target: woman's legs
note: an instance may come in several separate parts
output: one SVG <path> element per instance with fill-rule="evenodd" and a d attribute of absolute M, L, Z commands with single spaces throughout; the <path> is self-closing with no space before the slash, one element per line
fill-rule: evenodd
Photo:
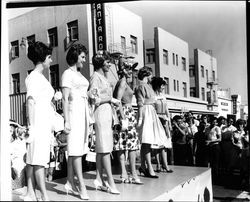
<path fill-rule="evenodd" d="M 77 191 L 77 189 L 74 182 L 74 173 L 73 160 L 73 156 L 68 156 L 67 169 L 67 180 L 70 184 L 71 185 L 73 190 L 76 191 Z"/>
<path fill-rule="evenodd" d="M 103 185 L 105 185 L 103 177 L 103 166 L 102 159 L 102 155 L 101 153 L 97 153 L 96 156 L 96 181 L 97 179 L 100 183 L 101 181 Z"/>
<path fill-rule="evenodd" d="M 136 150 L 130 150 L 129 153 L 129 160 L 131 172 L 133 178 L 137 179 L 138 177 L 136 170 Z"/>
<path fill-rule="evenodd" d="M 43 202 L 44 201 L 48 201 L 49 199 L 46 188 L 45 181 L 45 173 L 44 166 L 41 166 L 35 165 L 33 169 L 34 169 L 34 173 L 36 182 L 40 190 Z"/>
<path fill-rule="evenodd" d="M 111 161 L 110 157 L 110 153 L 104 153 L 100 154 L 102 155 L 102 160 L 103 166 L 106 172 L 108 178 L 108 182 L 112 190 L 117 190 L 116 185 L 115 186 L 114 180 L 112 174 Z"/>
<path fill-rule="evenodd" d="M 119 160 L 121 168 L 122 173 L 121 171 L 121 177 L 127 179 L 128 175 L 126 170 L 125 159 L 125 150 L 121 150 L 119 151 L 118 152 Z"/>
<path fill-rule="evenodd" d="M 164 148 L 161 150 L 162 160 L 162 167 L 167 169 L 168 170 L 169 170 L 168 165 L 167 154 L 167 150 L 168 149 Z"/>
<path fill-rule="evenodd" d="M 148 169 L 150 175 L 155 175 L 155 173 L 153 167 L 151 163 L 151 144 L 147 144 L 143 143 L 141 147 L 142 157 L 146 161 Z M 143 167 L 143 163 L 142 166 L 143 168 L 145 168 L 145 164 L 144 162 L 144 167 Z"/>
<path fill-rule="evenodd" d="M 82 156 L 74 156 L 73 158 L 72 156 L 73 167 L 79 182 L 80 194 L 83 196 L 87 196 L 87 193 L 85 185 L 83 180 L 82 167 Z"/>
<path fill-rule="evenodd" d="M 155 149 L 155 153 L 156 151 L 155 155 L 157 164 L 156 169 L 156 171 L 160 171 L 160 164 L 161 166 L 160 159 L 160 151 L 161 153 L 162 149 Z"/>
<path fill-rule="evenodd" d="M 32 199 L 36 200 L 35 189 L 36 184 L 35 182 L 34 173 L 34 169 L 32 165 L 27 164 L 26 166 L 26 170 L 27 184 L 27 191 L 26 196 L 30 197 Z"/>

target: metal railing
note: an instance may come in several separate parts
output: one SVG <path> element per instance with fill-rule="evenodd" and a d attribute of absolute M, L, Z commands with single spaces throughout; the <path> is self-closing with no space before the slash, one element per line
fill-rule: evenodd
<path fill-rule="evenodd" d="M 13 94 L 12 94 L 9 96 L 10 100 L 10 119 L 14 120 L 21 125 L 25 125 L 27 124 L 26 109 L 26 91 L 25 93 Z"/>

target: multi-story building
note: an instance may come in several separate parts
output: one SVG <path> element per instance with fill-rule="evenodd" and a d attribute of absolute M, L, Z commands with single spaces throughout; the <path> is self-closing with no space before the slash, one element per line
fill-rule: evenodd
<path fill-rule="evenodd" d="M 208 110 L 217 111 L 218 107 L 217 100 L 217 87 L 218 83 L 217 68 L 217 60 L 212 55 L 212 51 L 210 50 L 206 52 L 204 52 L 198 49 L 194 49 L 194 64 L 191 64 L 190 67 L 189 71 L 190 77 L 190 95 L 193 97 L 201 98 L 201 100 L 209 102 L 208 103 Z"/>
<path fill-rule="evenodd" d="M 204 98 L 202 93 L 193 96 L 192 87 L 195 83 L 195 79 L 199 81 L 199 74 L 190 77 L 190 71 L 191 67 L 199 66 L 198 62 L 204 62 L 200 52 L 195 53 L 195 63 L 190 66 L 189 63 L 189 50 L 188 43 L 174 35 L 158 27 L 155 27 L 154 32 L 154 43 L 152 43 L 152 40 L 145 40 L 145 45 L 146 49 L 145 58 L 146 65 L 152 67 L 154 75 L 163 77 L 167 83 L 165 89 L 165 93 L 168 99 L 170 111 L 172 114 L 177 113 L 188 111 L 198 114 L 204 113 L 217 115 L 217 109 L 213 109 L 209 108 L 208 101 Z M 206 81 L 201 80 L 198 84 L 201 88 L 205 88 Z M 216 79 L 218 74 L 215 74 Z M 204 92 L 205 95 L 205 89 Z"/>
<path fill-rule="evenodd" d="M 63 72 L 67 67 L 66 58 L 67 51 L 71 44 L 78 42 L 84 44 L 89 51 L 86 62 L 81 70 L 82 73 L 88 80 L 93 72 L 93 68 L 91 61 L 94 51 L 97 50 L 96 45 L 96 36 L 94 30 L 105 30 L 105 40 L 107 49 L 111 52 L 120 52 L 127 56 L 132 56 L 134 61 L 138 62 L 138 67 L 143 66 L 143 45 L 142 22 L 141 17 L 114 3 L 106 3 L 100 5 L 96 3 L 96 9 L 102 7 L 104 11 L 104 21 L 95 27 L 93 23 L 100 14 L 99 12 L 95 12 L 96 16 L 92 13 L 93 7 L 89 4 L 64 6 L 46 7 L 40 7 L 15 18 L 9 20 L 8 25 L 10 51 L 9 78 L 9 90 L 10 94 L 14 94 L 25 93 L 25 79 L 30 72 L 35 67 L 27 57 L 27 52 L 28 44 L 34 41 L 41 41 L 52 46 L 53 48 L 52 58 L 53 62 L 50 68 L 44 72 L 45 77 L 49 80 L 55 89 L 59 89 L 61 85 L 61 76 Z M 118 78 L 115 65 L 112 65 L 111 70 L 108 76 L 114 86 Z M 14 107 L 11 107 L 11 116 L 15 119 L 15 113 Z M 20 114 L 24 114 L 25 110 L 19 109 Z M 22 108 L 22 103 L 16 103 L 15 105 L 19 104 Z M 26 101 L 23 98 L 21 102 Z M 134 27 L 137 29 L 130 29 Z"/>

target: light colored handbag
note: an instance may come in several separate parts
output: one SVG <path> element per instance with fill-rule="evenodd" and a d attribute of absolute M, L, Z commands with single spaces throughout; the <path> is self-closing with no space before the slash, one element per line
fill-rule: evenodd
<path fill-rule="evenodd" d="M 88 152 L 87 152 L 85 160 L 91 162 L 96 162 L 96 153 L 94 147 L 95 147 L 94 142 L 94 138 L 92 135 L 91 140 L 90 147 Z"/>

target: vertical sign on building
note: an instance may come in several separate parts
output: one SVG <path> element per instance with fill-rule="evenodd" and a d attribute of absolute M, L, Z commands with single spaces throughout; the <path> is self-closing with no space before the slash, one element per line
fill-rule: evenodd
<path fill-rule="evenodd" d="M 233 114 L 237 114 L 237 101 L 238 95 L 233 95 L 231 96 L 232 98 L 233 112 Z"/>
<path fill-rule="evenodd" d="M 96 50 L 106 50 L 107 46 L 106 45 L 106 35 L 105 18 L 105 7 L 103 3 L 93 3 L 92 6 L 92 10 L 93 14 L 92 16 L 93 26 L 93 30 L 95 38 L 95 43 L 94 52 L 96 52 Z"/>

